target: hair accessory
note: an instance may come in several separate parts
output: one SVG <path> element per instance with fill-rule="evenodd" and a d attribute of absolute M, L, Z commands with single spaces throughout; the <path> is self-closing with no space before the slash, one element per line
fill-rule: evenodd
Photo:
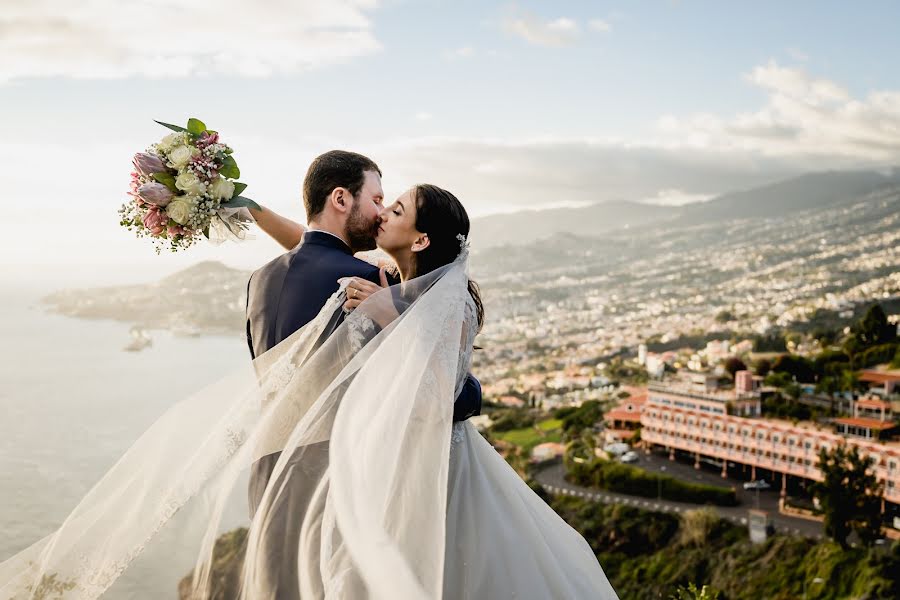
<path fill-rule="evenodd" d="M 456 237 L 460 244 L 460 253 L 458 259 L 464 259 L 468 256 L 470 245 L 465 235 L 459 234 Z"/>

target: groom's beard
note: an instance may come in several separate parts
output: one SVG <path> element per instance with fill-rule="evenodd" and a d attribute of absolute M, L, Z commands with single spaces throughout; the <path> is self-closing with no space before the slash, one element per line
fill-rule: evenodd
<path fill-rule="evenodd" d="M 355 252 L 372 250 L 376 248 L 376 237 L 378 230 L 379 224 L 377 220 L 373 223 L 368 222 L 362 215 L 356 200 L 354 200 L 345 228 L 345 236 L 352 251 Z"/>

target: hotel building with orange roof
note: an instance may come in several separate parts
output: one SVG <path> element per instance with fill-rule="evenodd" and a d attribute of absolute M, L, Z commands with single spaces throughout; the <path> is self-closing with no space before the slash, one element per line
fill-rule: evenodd
<path fill-rule="evenodd" d="M 853 413 L 850 417 L 834 419 L 831 426 L 808 422 L 793 422 L 762 417 L 759 380 L 746 371 L 736 373 L 736 388 L 723 391 L 716 389 L 714 378 L 694 373 L 693 378 L 674 383 L 652 382 L 648 385 L 646 401 L 641 410 L 641 438 L 647 449 L 665 449 L 673 459 L 676 451 L 692 455 L 698 468 L 702 459 L 722 465 L 722 475 L 726 477 L 728 465 L 750 467 L 752 479 L 756 479 L 758 469 L 781 475 L 781 491 L 784 496 L 789 476 L 819 482 L 823 477 L 817 466 L 819 449 L 830 449 L 840 444 L 854 445 L 875 460 L 874 471 L 877 478 L 884 482 L 884 501 L 893 504 L 890 511 L 896 515 L 900 504 L 900 443 L 890 440 L 891 436 L 900 432 L 889 402 L 873 396 L 853 401 Z M 893 391 L 895 383 L 878 380 L 881 384 Z"/>

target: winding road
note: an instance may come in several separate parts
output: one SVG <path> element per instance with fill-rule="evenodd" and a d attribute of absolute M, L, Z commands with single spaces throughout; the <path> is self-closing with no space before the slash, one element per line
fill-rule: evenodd
<path fill-rule="evenodd" d="M 574 496 L 605 503 L 616 503 L 638 507 L 647 510 L 680 513 L 700 507 L 704 505 L 646 498 L 582 487 L 564 480 L 564 467 L 562 463 L 555 463 L 537 472 L 535 479 L 550 493 Z M 768 512 L 776 532 L 797 535 L 823 539 L 823 527 L 820 522 L 793 517 L 778 513 L 778 492 L 769 490 L 759 494 L 759 508 Z M 748 522 L 748 508 L 755 505 L 752 500 L 748 503 L 734 507 L 712 506 L 720 516 L 738 525 L 746 526 Z M 679 479 L 698 480 L 709 483 L 703 473 L 694 473 L 692 478 L 685 477 L 687 469 L 694 469 L 673 463 L 667 466 L 666 473 Z M 743 491 L 738 484 L 738 499 L 746 502 L 753 493 Z M 641 460 L 644 468 L 653 460 L 642 455 Z M 722 485 L 723 481 L 719 478 L 717 485 Z"/>

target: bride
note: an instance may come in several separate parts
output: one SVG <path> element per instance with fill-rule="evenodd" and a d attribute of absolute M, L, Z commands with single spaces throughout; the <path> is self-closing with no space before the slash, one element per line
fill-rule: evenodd
<path fill-rule="evenodd" d="M 241 371 L 174 405 L 145 433 L 83 499 L 58 530 L 0 565 L 0 598 L 96 598 L 111 588 L 142 552 L 166 552 L 169 547 L 189 548 L 198 555 L 185 595 L 195 598 L 283 599 L 278 589 L 298 589 L 302 598 L 391 599 L 613 599 L 616 595 L 586 541 L 549 508 L 468 422 L 452 423 L 453 402 L 470 366 L 474 339 L 483 318 L 477 291 L 467 276 L 469 218 L 452 193 L 424 184 L 408 191 L 383 212 L 378 245 L 396 261 L 402 282 L 379 290 L 358 281 L 344 282 L 315 319 Z M 234 526 L 234 514 L 247 515 L 246 474 L 255 459 L 282 452 L 258 506 L 247 523 L 239 582 L 226 592 L 213 573 L 215 539 Z M 320 338 L 344 303 L 353 311 L 324 342 Z M 299 238 L 299 225 L 284 229 Z M 273 213 L 266 218 L 290 224 Z"/>

